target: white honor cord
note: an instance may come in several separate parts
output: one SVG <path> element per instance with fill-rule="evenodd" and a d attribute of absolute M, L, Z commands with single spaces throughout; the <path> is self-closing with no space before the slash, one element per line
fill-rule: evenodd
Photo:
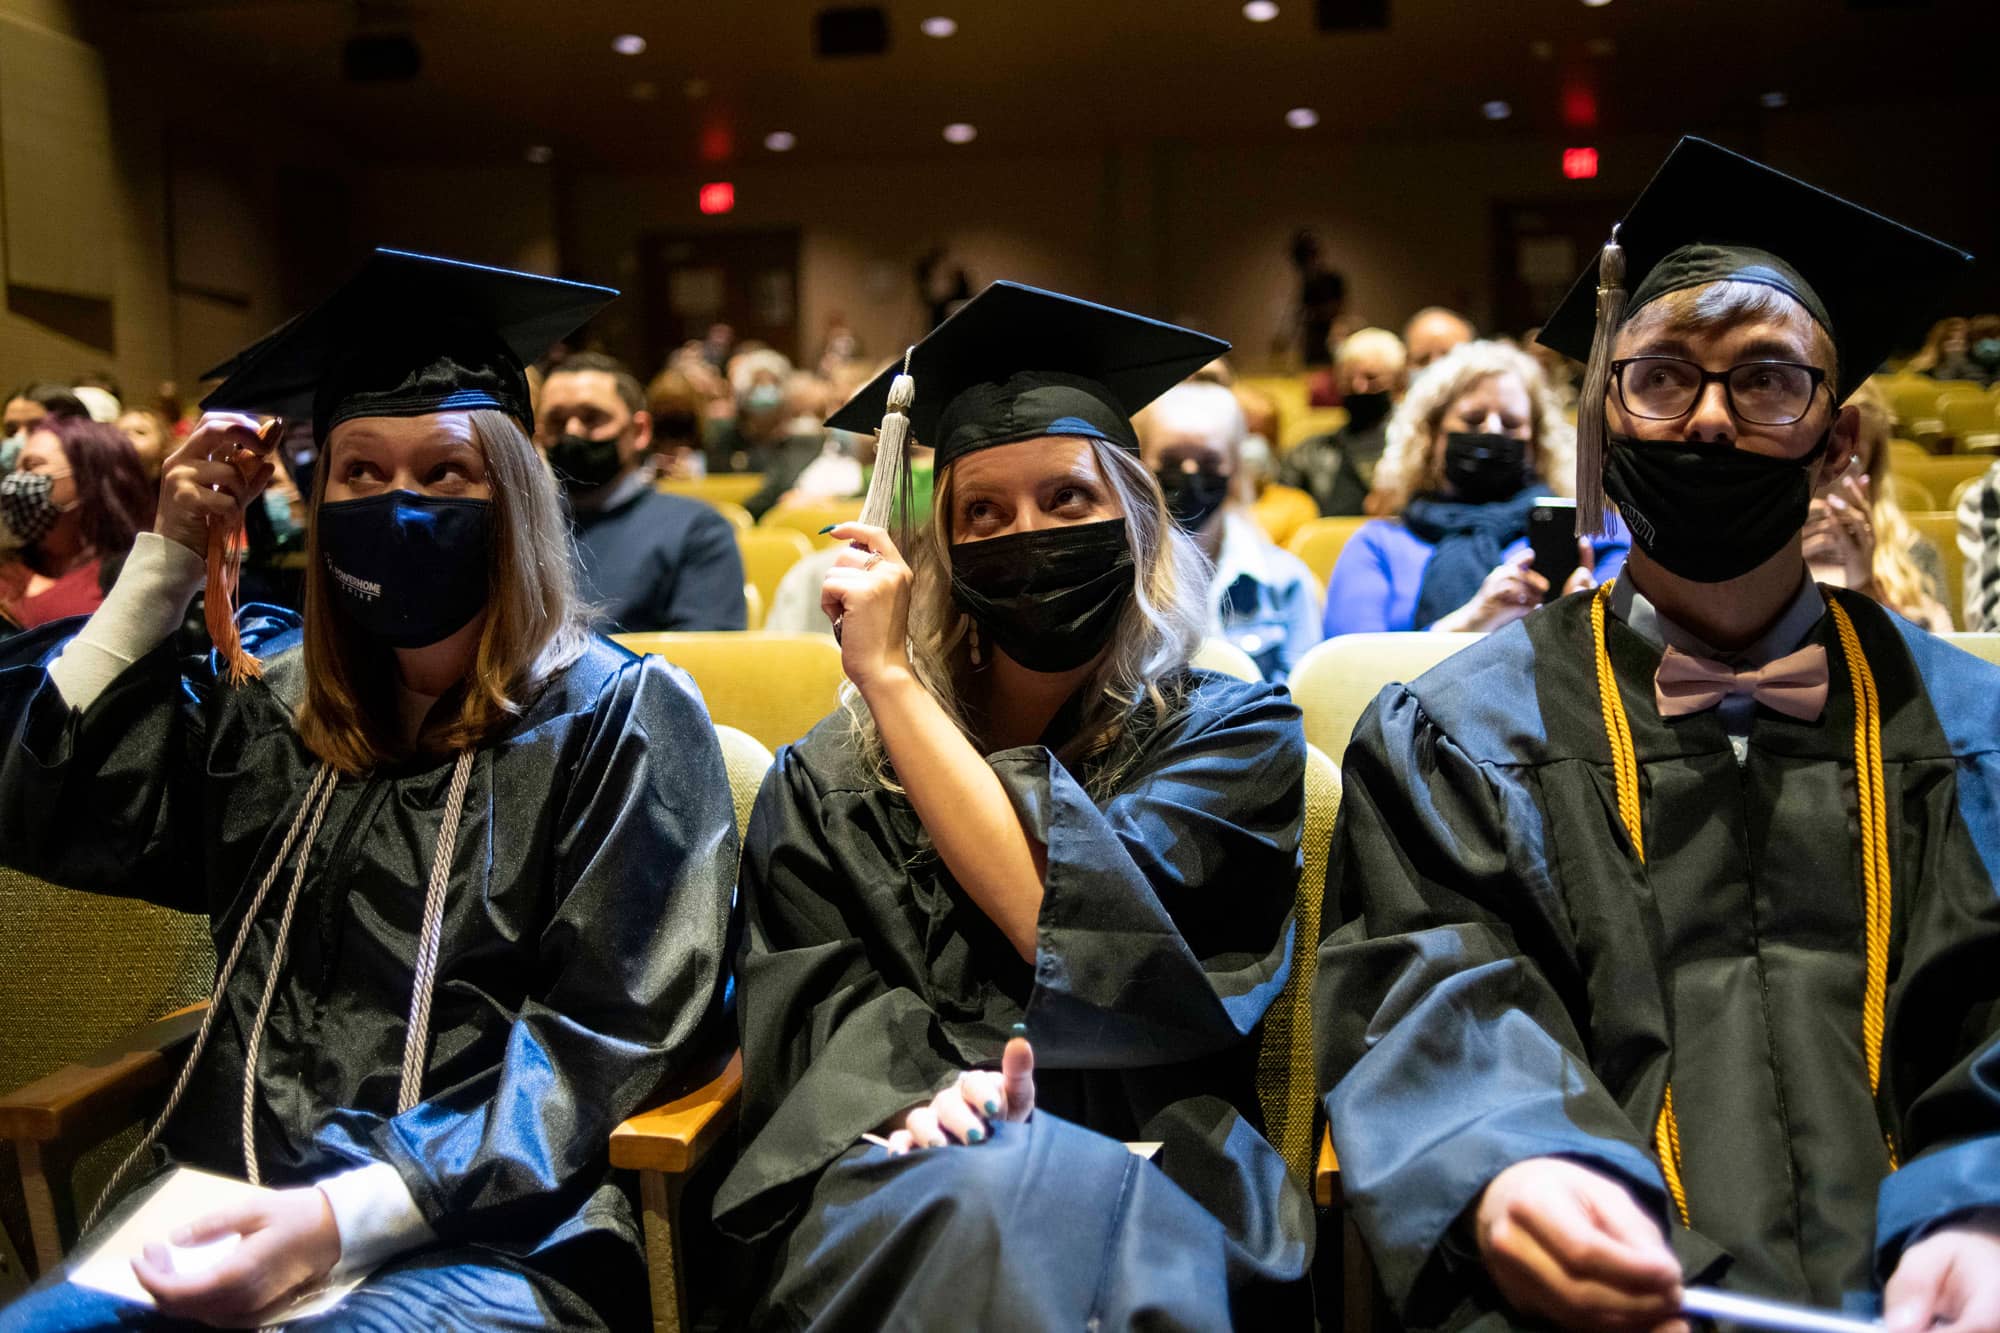
<path fill-rule="evenodd" d="M 1773 1330 L 1783 1333 L 1879 1333 L 1883 1326 L 1879 1321 L 1831 1313 L 1802 1306 L 1747 1296 L 1707 1287 L 1691 1286 L 1684 1289 L 1681 1312 L 1692 1317 L 1728 1321 L 1741 1326 Z"/>

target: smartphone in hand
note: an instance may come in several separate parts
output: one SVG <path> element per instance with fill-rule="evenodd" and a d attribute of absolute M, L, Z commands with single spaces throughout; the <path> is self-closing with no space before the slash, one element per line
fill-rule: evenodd
<path fill-rule="evenodd" d="M 1578 541 L 1575 531 L 1576 505 L 1574 499 L 1552 496 L 1537 497 L 1529 516 L 1528 538 L 1533 554 L 1532 568 L 1547 580 L 1548 588 L 1544 601 L 1550 601 L 1560 596 L 1564 585 L 1580 563 Z"/>

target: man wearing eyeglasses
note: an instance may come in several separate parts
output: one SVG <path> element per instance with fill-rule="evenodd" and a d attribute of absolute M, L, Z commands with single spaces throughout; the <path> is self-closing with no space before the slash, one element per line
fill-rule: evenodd
<path fill-rule="evenodd" d="M 1315 1003 L 1322 1085 L 1346 1199 L 1403 1320 L 1414 1325 L 1660 1330 L 1686 1327 L 1693 1284 L 1822 1308 L 1881 1306 L 1888 1329 L 2000 1333 L 2000 673 L 1853 594 L 1811 582 L 1800 537 L 1812 496 L 1831 487 L 1854 456 L 1858 414 L 1841 401 L 1888 353 L 1946 307 L 1970 257 L 1711 144 L 1684 139 L 1541 335 L 1550 347 L 1591 361 L 1579 413 L 1579 531 L 1596 531 L 1608 496 L 1635 537 L 1624 575 L 1606 588 L 1560 600 L 1375 700 L 1346 752 Z"/>

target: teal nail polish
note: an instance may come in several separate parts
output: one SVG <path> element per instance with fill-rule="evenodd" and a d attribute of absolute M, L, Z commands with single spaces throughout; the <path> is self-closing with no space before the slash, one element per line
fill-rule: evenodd
<path fill-rule="evenodd" d="M 998 1115 L 1000 1106 L 997 1100 L 989 1100 L 984 1103 L 984 1108 L 987 1113 L 991 1115 Z"/>
<path fill-rule="evenodd" d="M 1027 1029 L 1024 1022 L 1017 1022 L 1012 1025 L 1011 1031 L 1013 1035 L 1026 1037 Z"/>
<path fill-rule="evenodd" d="M 986 1133 L 981 1129 L 976 1127 L 969 1130 L 967 1134 L 967 1139 L 968 1143 L 976 1144 L 984 1139 Z"/>
<path fill-rule="evenodd" d="M 828 535 L 834 531 L 838 524 L 830 524 L 820 529 L 818 535 Z"/>

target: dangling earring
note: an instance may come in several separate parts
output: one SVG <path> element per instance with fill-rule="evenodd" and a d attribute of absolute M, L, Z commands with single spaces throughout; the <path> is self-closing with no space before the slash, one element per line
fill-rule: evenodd
<path fill-rule="evenodd" d="M 969 621 L 970 664 L 976 669 L 980 669 L 983 665 L 977 621 Z"/>

